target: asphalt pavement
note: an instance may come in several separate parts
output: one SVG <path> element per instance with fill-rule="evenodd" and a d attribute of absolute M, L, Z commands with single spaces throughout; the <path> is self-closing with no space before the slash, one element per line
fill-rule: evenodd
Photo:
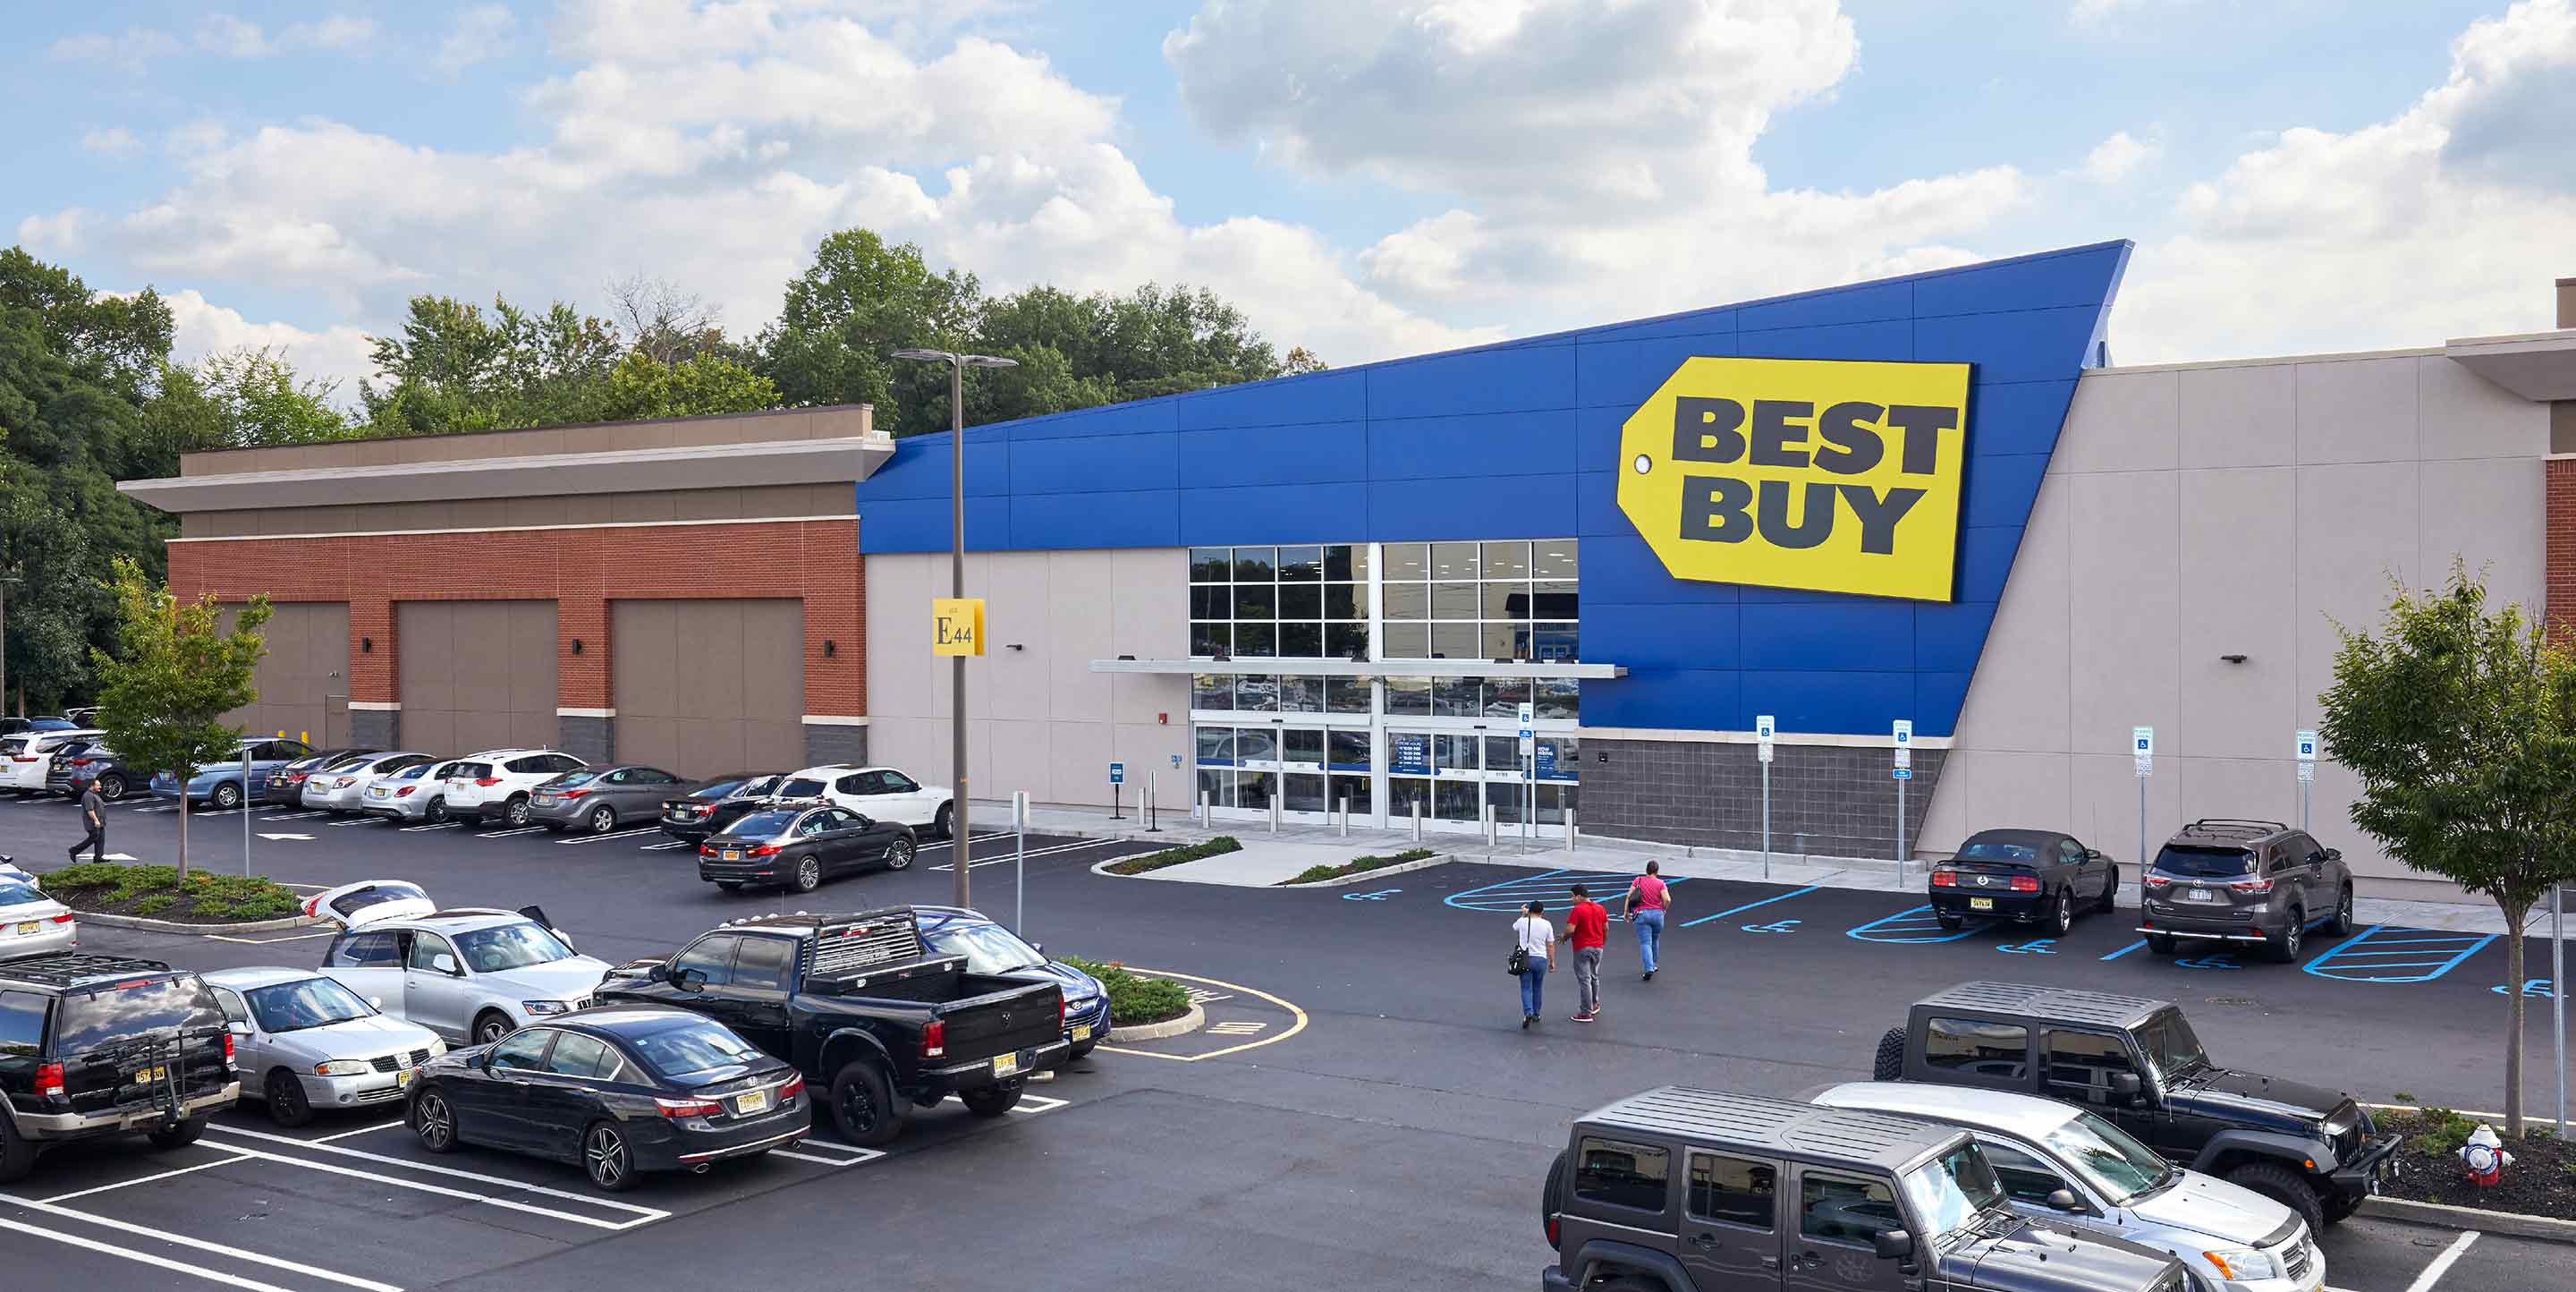
<path fill-rule="evenodd" d="M 1866 1074 L 1873 1044 L 1921 993 L 1970 977 L 2063 982 L 2179 999 L 2221 1061 L 2388 1097 L 2491 1108 L 2501 1066 L 2501 949 L 2491 944 L 2333 959 L 2327 938 L 2298 966 L 2216 956 L 2187 966 L 2136 948 L 2127 920 L 2092 917 L 2055 942 L 2007 928 L 1946 938 L 1895 895 L 1692 880 L 1676 884 L 1663 973 L 1640 983 L 1628 930 L 1613 926 L 1603 1019 L 1574 1024 L 1571 974 L 1551 978 L 1546 1022 L 1526 1034 L 1503 962 L 1513 905 L 1617 878 L 1455 864 L 1322 891 L 1253 890 L 1094 875 L 1093 865 L 1153 844 L 1031 835 L 1023 889 L 1003 835 L 972 841 L 974 901 L 1050 949 L 1180 975 L 1207 1003 L 1212 1029 L 1184 1039 L 1113 1047 L 1039 1086 L 1028 1110 L 994 1123 L 934 1110 L 883 1158 L 817 1138 L 809 1156 L 655 1181 L 605 1207 L 573 1169 L 476 1150 L 432 1164 L 380 1115 L 278 1132 L 251 1107 L 228 1116 L 196 1146 L 159 1155 L 134 1142 L 64 1151 L 0 1201 L 0 1268 L 45 1268 L 52 1286 L 510 1289 L 765 1283 L 865 1275 L 894 1287 L 1528 1288 L 1548 1258 L 1534 1211 L 1540 1178 L 1572 1115 L 1645 1086 L 1674 1081 L 1788 1096 Z M 812 895 L 724 894 L 696 880 L 691 853 L 647 832 L 590 839 L 472 827 L 420 831 L 266 808 L 250 819 L 253 868 L 306 890 L 368 877 L 412 879 L 446 904 L 543 905 L 585 951 L 611 960 L 665 952 L 721 920 L 759 912 L 947 900 L 954 877 L 948 847 L 927 846 L 910 872 L 843 879 Z M 2576 1249 L 2484 1235 L 2442 1261 L 2457 1235 L 2365 1219 L 2327 1236 L 2332 1286 L 2354 1292 L 2576 1286 Z M 300 930 L 227 939 L 88 928 L 83 943 L 203 968 L 317 962 L 324 941 Z M 0 852 L 49 870 L 77 834 L 67 805 L 0 801 Z M 173 860 L 177 814 L 123 804 L 111 810 L 110 850 L 151 862 Z M 243 820 L 222 813 L 190 822 L 195 864 L 239 872 Z M 2369 967 L 2429 958 L 2440 972 Z"/>

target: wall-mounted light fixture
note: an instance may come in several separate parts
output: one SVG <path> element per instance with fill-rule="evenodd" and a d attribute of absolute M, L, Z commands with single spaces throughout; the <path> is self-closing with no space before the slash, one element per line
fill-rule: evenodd
<path fill-rule="evenodd" d="M 1006 645 L 1006 649 L 1016 652 L 1024 651 L 1025 648 L 1023 644 L 1012 643 Z"/>
<path fill-rule="evenodd" d="M 361 643 L 361 653 L 371 653 L 372 649 L 372 641 L 371 637 L 362 636 Z"/>
<path fill-rule="evenodd" d="M 837 649 L 836 641 L 832 639 L 826 639 L 824 643 L 824 653 L 827 658 L 836 657 Z"/>
<path fill-rule="evenodd" d="M 584 654 L 585 645 L 584 640 L 580 638 L 574 638 L 571 643 L 571 653 L 577 656 Z"/>
<path fill-rule="evenodd" d="M 2222 661 L 2232 664 L 2244 664 L 2249 657 L 2242 653 L 2230 653 L 2220 656 Z"/>

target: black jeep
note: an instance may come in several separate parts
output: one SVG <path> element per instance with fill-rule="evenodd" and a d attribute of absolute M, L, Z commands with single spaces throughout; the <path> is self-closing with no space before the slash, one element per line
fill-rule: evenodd
<path fill-rule="evenodd" d="M 2213 1064 L 2179 1009 L 2168 1001 L 2032 985 L 1982 982 L 1951 987 L 1912 1006 L 1907 1026 L 1886 1032 L 1877 1050 L 1875 1077 L 2033 1093 L 2090 1109 L 2183 1167 L 2231 1181 L 2293 1208 L 2315 1233 L 2350 1216 L 2397 1168 L 2400 1135 L 2379 1136 L 2370 1115 L 2345 1094 Z"/>
<path fill-rule="evenodd" d="M 233 1039 L 212 993 L 197 975 L 154 960 L 61 952 L 0 962 L 0 1182 L 24 1177 L 42 1148 L 75 1140 L 142 1130 L 156 1149 L 178 1148 L 198 1139 L 210 1114 L 235 1103 L 240 1087 L 232 1067 Z"/>

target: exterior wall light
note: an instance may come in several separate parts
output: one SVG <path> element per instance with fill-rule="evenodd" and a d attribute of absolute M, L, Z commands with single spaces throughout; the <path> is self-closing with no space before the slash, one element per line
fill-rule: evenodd
<path fill-rule="evenodd" d="M 372 649 L 372 641 L 371 637 L 362 636 L 361 643 L 361 653 L 371 653 Z"/>
<path fill-rule="evenodd" d="M 2221 655 L 2222 661 L 2232 664 L 2244 664 L 2249 657 L 2242 653 L 2230 653 Z"/>
<path fill-rule="evenodd" d="M 574 638 L 571 643 L 571 653 L 576 656 L 583 655 L 585 647 L 584 639 Z"/>
<path fill-rule="evenodd" d="M 837 650 L 836 640 L 826 639 L 823 645 L 826 658 L 836 658 Z"/>

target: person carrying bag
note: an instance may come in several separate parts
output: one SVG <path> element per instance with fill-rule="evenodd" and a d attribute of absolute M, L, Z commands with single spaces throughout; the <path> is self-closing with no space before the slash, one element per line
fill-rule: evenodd
<path fill-rule="evenodd" d="M 1543 903 L 1534 900 L 1527 905 L 1526 913 L 1513 922 L 1515 944 L 1507 963 L 1520 981 L 1523 1016 L 1522 1029 L 1527 1030 L 1538 1022 L 1541 1014 L 1544 980 L 1552 965 L 1552 955 L 1555 938 L 1554 929 L 1543 916 Z"/>

